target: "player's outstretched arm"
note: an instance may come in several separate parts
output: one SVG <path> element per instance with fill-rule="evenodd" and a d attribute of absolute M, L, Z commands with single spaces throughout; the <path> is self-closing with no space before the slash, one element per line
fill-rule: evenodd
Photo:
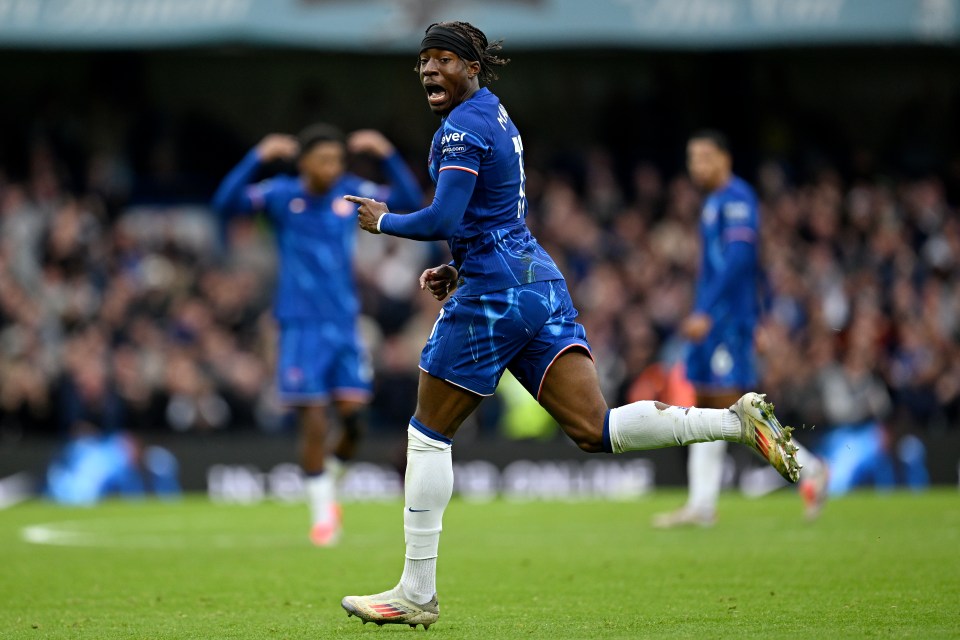
<path fill-rule="evenodd" d="M 345 195 L 344 199 L 355 204 L 359 205 L 357 212 L 359 226 L 365 231 L 375 234 L 380 234 L 379 223 L 380 217 L 389 212 L 385 203 L 368 198 L 352 195 Z"/>
<path fill-rule="evenodd" d="M 363 205 L 376 201 L 356 196 L 344 196 L 347 200 L 361 205 L 359 213 L 361 228 L 374 233 L 378 232 L 400 237 L 418 240 L 447 240 L 454 236 L 462 220 L 476 183 L 476 175 L 470 172 L 455 170 L 441 171 L 434 198 L 430 206 L 415 212 L 401 215 L 389 213 L 384 203 L 377 203 L 375 219 L 371 219 L 375 210 Z"/>

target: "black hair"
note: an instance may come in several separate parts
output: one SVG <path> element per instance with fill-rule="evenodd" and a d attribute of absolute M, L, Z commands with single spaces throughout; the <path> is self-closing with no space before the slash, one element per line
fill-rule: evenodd
<path fill-rule="evenodd" d="M 731 151 L 728 137 L 721 131 L 714 129 L 702 129 L 693 133 L 689 138 L 690 141 L 697 140 L 706 140 L 714 144 L 718 149 L 730 156 Z"/>
<path fill-rule="evenodd" d="M 487 84 L 498 79 L 496 68 L 504 66 L 509 63 L 510 59 L 498 57 L 497 53 L 502 50 L 502 39 L 489 44 L 487 37 L 481 30 L 469 23 L 460 21 L 449 21 L 447 22 L 433 23 L 427 28 L 425 33 L 429 33 L 431 29 L 438 26 L 453 31 L 458 35 L 471 42 L 479 55 L 480 70 L 479 79 L 481 85 Z M 414 70 L 419 73 L 420 69 L 419 58 Z"/>
<path fill-rule="evenodd" d="M 300 148 L 299 152 L 301 156 L 305 154 L 316 145 L 325 142 L 335 142 L 341 144 L 345 144 L 345 139 L 343 134 L 340 129 L 332 125 L 324 123 L 317 123 L 308 126 L 299 133 L 297 138 Z"/>

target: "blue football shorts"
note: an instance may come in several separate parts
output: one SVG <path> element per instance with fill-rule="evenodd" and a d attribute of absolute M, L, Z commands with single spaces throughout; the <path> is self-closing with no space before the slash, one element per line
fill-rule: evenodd
<path fill-rule="evenodd" d="M 758 380 L 754 344 L 754 327 L 750 325 L 715 325 L 702 342 L 692 345 L 686 359 L 686 373 L 688 380 L 701 390 L 749 390 L 756 386 Z"/>
<path fill-rule="evenodd" d="M 538 398 L 545 375 L 553 361 L 563 352 L 572 348 L 579 348 L 591 354 L 584 327 L 576 321 L 577 314 L 563 279 L 532 283 L 477 296 L 454 296 L 442 308 L 421 356 L 420 367 L 423 371 L 480 395 L 492 395 L 504 371 L 508 369 L 533 397 Z"/>
<path fill-rule="evenodd" d="M 356 326 L 310 320 L 281 321 L 277 370 L 277 383 L 280 400 L 285 404 L 297 406 L 304 405 L 326 404 L 331 399 L 355 400 L 362 402 L 369 400 L 372 392 L 372 368 L 368 354 L 361 341 Z"/>

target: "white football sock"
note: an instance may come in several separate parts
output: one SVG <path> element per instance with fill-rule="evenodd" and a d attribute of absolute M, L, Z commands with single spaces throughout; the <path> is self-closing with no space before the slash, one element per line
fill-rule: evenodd
<path fill-rule="evenodd" d="M 404 526 L 406 549 L 404 570 L 399 583 L 407 598 L 418 604 L 429 602 L 436 592 L 436 566 L 443 513 L 451 497 L 453 488 L 452 446 L 449 441 L 438 439 L 422 432 L 412 422 L 408 430 L 407 462 L 405 480 Z"/>
<path fill-rule="evenodd" d="M 431 600 L 436 592 L 436 575 L 437 557 L 417 560 L 409 558 L 405 559 L 404 567 L 399 586 L 404 596 L 416 604 L 421 605 Z"/>
<path fill-rule="evenodd" d="M 329 455 L 325 457 L 324 464 L 324 472 L 331 476 L 335 485 L 341 480 L 346 470 L 346 463 L 335 455 Z"/>
<path fill-rule="evenodd" d="M 641 401 L 613 409 L 609 412 L 608 425 L 611 449 L 615 454 L 628 451 L 652 449 L 718 440 L 742 442 L 742 428 L 738 416 L 728 409 L 707 409 L 678 407 L 652 401 Z"/>
<path fill-rule="evenodd" d="M 727 442 L 723 440 L 718 440 L 711 442 L 701 442 L 690 445 L 687 469 L 689 490 L 687 505 L 688 510 L 703 516 L 711 516 L 715 513 L 722 484 L 724 468 L 726 459 Z"/>
<path fill-rule="evenodd" d="M 315 525 L 329 522 L 332 517 L 332 506 L 335 500 L 334 478 L 330 472 L 324 472 L 318 475 L 305 477 L 304 484 L 306 497 L 310 511 L 312 524 Z"/>

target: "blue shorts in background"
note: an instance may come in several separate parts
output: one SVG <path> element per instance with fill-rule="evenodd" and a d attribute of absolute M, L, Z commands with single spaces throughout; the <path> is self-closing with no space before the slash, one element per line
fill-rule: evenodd
<path fill-rule="evenodd" d="M 481 395 L 492 395 L 504 371 L 509 369 L 530 394 L 537 398 L 546 372 L 558 355 L 568 349 L 577 347 L 591 353 L 584 327 L 576 321 L 577 314 L 563 280 L 552 280 L 531 283 L 478 296 L 455 296 L 444 305 L 421 355 L 420 368 L 431 375 Z"/>
<path fill-rule="evenodd" d="M 279 396 L 282 402 L 289 405 L 303 405 L 324 404 L 333 399 L 368 401 L 372 391 L 372 370 L 367 353 L 361 342 L 356 328 L 335 323 L 303 320 L 299 321 L 285 321 L 281 323 L 277 369 L 277 381 Z"/>
<path fill-rule="evenodd" d="M 748 390 L 754 388 L 758 381 L 754 347 L 754 330 L 752 325 L 715 325 L 703 341 L 692 345 L 686 359 L 686 373 L 688 380 L 699 389 L 734 390 Z"/>

